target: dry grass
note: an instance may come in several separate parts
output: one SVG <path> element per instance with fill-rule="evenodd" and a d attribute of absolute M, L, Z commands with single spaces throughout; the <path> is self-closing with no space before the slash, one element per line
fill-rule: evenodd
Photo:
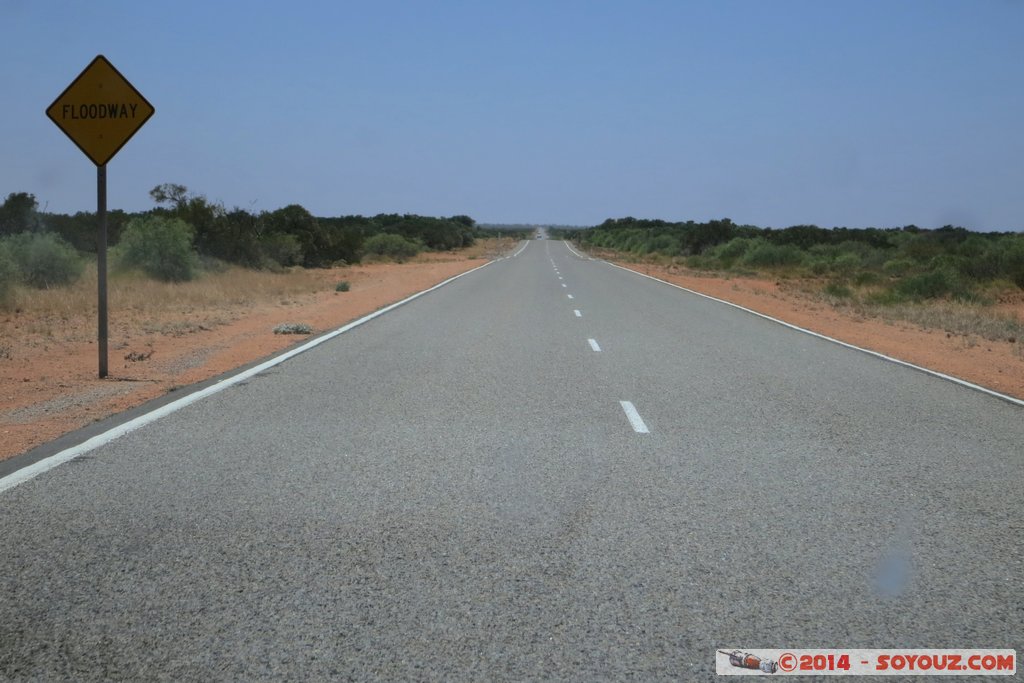
<path fill-rule="evenodd" d="M 207 272 L 191 282 L 173 283 L 160 282 L 136 273 L 110 273 L 108 280 L 108 306 L 111 330 L 133 327 L 144 332 L 179 336 L 223 325 L 241 316 L 247 308 L 271 302 L 283 305 L 295 304 L 318 292 L 334 292 L 337 281 L 349 278 L 348 274 L 354 266 L 325 269 L 294 268 L 283 272 L 260 271 L 231 266 L 220 272 Z M 40 290 L 24 287 L 15 287 L 9 312 L 0 311 L 0 333 L 31 336 L 38 344 L 53 341 L 83 341 L 96 338 L 97 280 L 95 263 L 87 264 L 81 278 L 71 286 Z M 426 252 L 409 261 L 415 263 L 490 258 L 515 247 L 515 240 L 490 238 L 479 240 L 472 248 L 451 252 Z"/>
<path fill-rule="evenodd" d="M 222 272 L 206 274 L 194 281 L 181 283 L 164 283 L 135 274 L 111 274 L 108 280 L 108 304 L 110 309 L 145 313 L 186 312 L 227 305 L 234 306 L 303 295 L 323 290 L 334 271 L 296 269 L 280 273 L 250 270 L 238 267 L 231 267 Z M 97 282 L 95 265 L 89 265 L 79 281 L 72 286 L 40 290 L 20 287 L 16 289 L 14 308 L 34 316 L 69 319 L 83 315 L 95 315 L 97 303 Z"/>
<path fill-rule="evenodd" d="M 478 259 L 492 259 L 503 255 L 516 247 L 519 241 L 508 237 L 491 237 L 487 238 L 478 238 L 472 246 L 462 249 L 443 252 L 423 252 L 409 260 L 409 262 L 435 262 L 456 261 Z"/>
<path fill-rule="evenodd" d="M 279 273 L 230 267 L 222 272 L 205 274 L 194 281 L 181 283 L 159 282 L 134 273 L 111 274 L 108 279 L 108 306 L 111 330 L 133 326 L 143 331 L 177 336 L 222 325 L 236 318 L 247 307 L 269 301 L 289 303 L 313 293 L 326 290 L 337 278 L 340 269 L 320 270 L 295 269 Z M 40 290 L 20 287 L 15 290 L 13 311 L 1 319 L 4 334 L 18 333 L 39 339 L 72 342 L 92 339 L 96 337 L 97 286 L 96 269 L 94 264 L 87 266 L 80 280 L 72 286 Z"/>
<path fill-rule="evenodd" d="M 979 304 L 971 304 L 948 301 L 880 306 L 867 306 L 863 309 L 870 315 L 889 320 L 906 321 L 927 329 L 938 329 L 954 335 L 961 335 L 968 338 L 979 337 L 987 340 L 1013 343 L 1019 345 L 1024 342 L 1024 322 L 1014 316 L 999 313 Z"/>
<path fill-rule="evenodd" d="M 834 309 L 852 318 L 875 318 L 891 323 L 900 322 L 909 323 L 924 329 L 944 331 L 949 336 L 957 336 L 965 348 L 972 348 L 978 345 L 979 339 L 1013 344 L 1015 353 L 1024 359 L 1024 317 L 1001 311 L 996 307 L 985 303 L 938 300 L 892 304 L 876 304 L 867 302 L 871 293 L 878 290 L 867 287 L 852 289 L 851 296 L 838 297 L 825 292 L 819 280 L 805 281 L 792 289 L 802 295 L 825 303 Z"/>

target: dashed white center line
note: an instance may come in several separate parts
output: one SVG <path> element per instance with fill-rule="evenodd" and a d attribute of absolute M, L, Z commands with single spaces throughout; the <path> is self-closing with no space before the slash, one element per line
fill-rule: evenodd
<path fill-rule="evenodd" d="M 649 430 L 633 404 L 629 401 L 620 401 L 620 404 L 626 415 L 634 431 L 638 433 L 649 433 Z"/>
<path fill-rule="evenodd" d="M 591 338 L 592 339 L 588 339 L 588 342 L 594 352 L 601 352 L 601 349 L 596 340 Z"/>
<path fill-rule="evenodd" d="M 577 317 L 582 317 L 581 311 L 579 310 L 574 310 L 574 315 Z"/>
<path fill-rule="evenodd" d="M 570 294 L 567 295 L 569 299 L 574 299 L 574 296 Z"/>
<path fill-rule="evenodd" d="M 561 287 L 566 288 L 567 286 L 567 284 L 566 283 L 562 283 Z"/>

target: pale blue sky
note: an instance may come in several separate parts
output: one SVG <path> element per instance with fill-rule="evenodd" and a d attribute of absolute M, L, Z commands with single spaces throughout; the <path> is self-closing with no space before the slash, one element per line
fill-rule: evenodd
<path fill-rule="evenodd" d="M 1024 230 L 1024 0 L 748 0 L 581 2 L 190 2 L 0 0 L 0 84 L 0 193 L 30 191 L 51 211 L 95 210 L 95 167 L 44 115 L 44 109 L 96 54 L 102 53 L 156 106 L 156 114 L 108 165 L 110 207 L 131 210 L 150 208 L 149 188 L 174 181 L 230 206 L 261 210 L 299 202 L 317 215 L 394 212 L 436 215 L 469 214 L 479 221 L 591 224 L 626 215 L 673 220 L 721 218 L 777 228 L 800 223 L 848 227 L 958 224 L 978 229 Z"/>

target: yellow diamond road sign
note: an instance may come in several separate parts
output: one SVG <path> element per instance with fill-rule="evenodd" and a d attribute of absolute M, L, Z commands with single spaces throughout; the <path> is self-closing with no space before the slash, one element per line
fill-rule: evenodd
<path fill-rule="evenodd" d="M 97 166 L 104 166 L 154 113 L 155 109 L 116 69 L 105 57 L 99 54 L 47 109 L 46 113 Z"/>

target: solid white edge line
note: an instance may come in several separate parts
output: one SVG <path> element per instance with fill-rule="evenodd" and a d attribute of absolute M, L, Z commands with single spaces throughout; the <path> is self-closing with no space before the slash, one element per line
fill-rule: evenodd
<path fill-rule="evenodd" d="M 588 342 L 592 349 L 596 352 L 601 352 L 601 348 L 600 347 L 595 339 L 589 338 Z"/>
<path fill-rule="evenodd" d="M 588 258 L 584 256 L 578 252 L 575 251 L 570 245 L 568 241 L 564 240 L 563 241 L 563 242 L 569 250 L 571 252 L 578 257 L 582 259 Z"/>
<path fill-rule="evenodd" d="M 577 309 L 574 309 L 574 313 L 576 317 L 582 317 L 581 311 Z"/>
<path fill-rule="evenodd" d="M 520 254 L 529 246 L 530 242 L 526 241 L 520 249 L 513 254 L 512 254 L 511 258 L 515 258 L 516 257 Z"/>
<path fill-rule="evenodd" d="M 638 433 L 649 433 L 649 430 L 633 404 L 629 401 L 620 401 L 620 404 L 626 415 L 634 431 Z"/>
<path fill-rule="evenodd" d="M 496 261 L 490 261 L 468 271 L 461 273 L 399 301 L 382 308 L 256 366 L 146 413 L 71 447 L 14 472 L 0 479 L 0 493 L 12 488 L 45 472 L 117 439 L 126 434 L 267 370 L 367 322 L 471 273 L 490 265 Z"/>
<path fill-rule="evenodd" d="M 640 276 L 660 282 L 709 300 L 724 304 L 786 327 L 853 350 L 939 378 L 988 395 L 1016 405 L 1024 407 L 1024 401 L 950 375 L 933 370 L 874 351 L 857 346 L 798 326 L 725 300 L 714 297 L 650 275 L 644 274 L 608 261 L 603 261 L 609 265 Z"/>

